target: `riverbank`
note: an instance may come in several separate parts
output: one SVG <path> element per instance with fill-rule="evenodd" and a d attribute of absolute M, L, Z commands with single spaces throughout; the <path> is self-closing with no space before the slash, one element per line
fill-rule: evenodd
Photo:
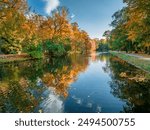
<path fill-rule="evenodd" d="M 22 61 L 31 60 L 32 59 L 29 55 L 25 54 L 19 54 L 21 55 L 15 54 L 10 54 L 8 55 L 0 55 L 0 63 L 7 63 L 18 62 Z"/>
<path fill-rule="evenodd" d="M 139 55 L 138 54 L 134 55 L 136 54 L 127 54 L 122 52 L 110 51 L 111 54 L 120 58 L 123 60 L 127 61 L 128 63 L 133 65 L 140 69 L 144 70 L 146 72 L 150 73 L 150 59 L 148 57 Z"/>
<path fill-rule="evenodd" d="M 3 63 L 9 63 L 18 62 L 30 60 L 38 59 L 42 59 L 44 57 L 50 56 L 46 53 L 42 55 L 45 55 L 41 58 L 35 58 L 25 53 L 22 54 L 1 54 L 0 57 L 0 64 Z M 81 54 L 81 52 L 71 52 L 67 55 L 71 55 L 76 53 L 77 54 Z"/>

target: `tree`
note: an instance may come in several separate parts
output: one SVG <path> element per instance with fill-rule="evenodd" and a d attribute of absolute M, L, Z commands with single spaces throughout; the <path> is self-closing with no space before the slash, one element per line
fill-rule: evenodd
<path fill-rule="evenodd" d="M 72 31 L 71 25 L 70 25 L 68 17 L 68 10 L 64 7 L 59 7 L 58 9 L 53 12 L 52 17 L 53 24 L 52 27 L 54 31 L 53 35 L 53 39 L 64 40 L 68 38 L 71 39 L 73 34 Z"/>
<path fill-rule="evenodd" d="M 127 20 L 126 28 L 128 31 L 128 39 L 135 43 L 137 48 L 137 49 L 144 50 L 140 48 L 144 48 L 145 52 L 146 53 L 150 53 L 150 35 L 149 31 L 150 29 L 150 23 L 148 22 L 150 18 L 150 8 L 149 10 L 150 5 L 150 1 L 148 0 L 124 0 L 125 4 L 126 2 L 128 6 L 127 8 L 128 22 Z"/>
<path fill-rule="evenodd" d="M 123 8 L 123 9 L 114 13 L 113 18 L 114 19 L 111 24 L 111 25 L 113 28 L 112 32 L 111 30 L 110 43 L 113 49 L 117 49 L 122 50 L 140 52 L 138 51 L 143 51 L 146 53 L 150 54 L 150 32 L 149 34 L 150 26 L 150 8 L 149 10 L 150 5 L 150 1 L 148 0 L 124 0 L 124 1 L 127 5 L 127 6 Z"/>
<path fill-rule="evenodd" d="M 42 53 L 36 50 L 43 50 L 45 54 L 46 51 L 51 51 L 48 49 L 55 49 L 51 52 L 57 51 L 56 52 L 52 54 L 56 54 L 59 52 L 63 52 L 59 54 L 64 54 L 64 52 L 67 54 L 66 52 L 71 51 L 78 50 L 79 52 L 86 51 L 90 48 L 89 43 L 90 39 L 88 35 L 84 30 L 80 30 L 78 26 L 74 24 L 74 25 L 70 23 L 69 14 L 69 10 L 64 7 L 60 7 L 55 10 L 52 12 L 52 16 L 47 16 L 49 17 L 39 15 L 29 9 L 26 0 L 4 0 L 0 1 L 0 46 L 3 53 L 10 54 L 18 54 L 24 52 L 25 52 L 31 55 L 31 53 L 38 55 L 36 56 L 31 56 L 34 57 L 40 57 L 38 56 Z M 36 49 L 40 47 L 41 47 L 42 44 L 42 49 Z M 48 42 L 50 45 L 46 45 Z M 35 51 L 33 49 L 34 47 Z M 32 52 L 29 51 L 34 51 Z"/>
<path fill-rule="evenodd" d="M 22 25 L 23 25 L 25 21 L 25 17 L 24 14 L 27 8 L 27 5 L 25 1 L 15 0 L 10 1 L 8 0 L 4 0 L 0 2 L 0 21 L 0 38 L 2 43 L 1 48 L 1 50 L 5 53 L 20 53 L 22 51 L 22 47 L 21 44 L 24 39 L 24 37 Z"/>

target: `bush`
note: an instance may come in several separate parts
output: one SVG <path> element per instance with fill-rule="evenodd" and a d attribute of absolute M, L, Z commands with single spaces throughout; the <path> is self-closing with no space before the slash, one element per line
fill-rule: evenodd
<path fill-rule="evenodd" d="M 66 46 L 61 43 L 55 43 L 52 41 L 48 40 L 48 42 L 47 40 L 45 44 L 46 44 L 45 50 L 48 51 L 49 55 L 56 57 L 59 57 L 65 55 L 67 52 L 67 48 L 64 47 Z"/>
<path fill-rule="evenodd" d="M 19 54 L 22 50 L 22 46 L 19 44 L 12 43 L 14 44 L 9 44 L 5 42 L 6 43 L 4 43 L 0 46 L 1 50 L 4 54 Z"/>
<path fill-rule="evenodd" d="M 36 46 L 32 44 L 31 44 L 27 46 L 25 50 L 25 52 L 26 52 L 33 58 L 39 59 L 43 57 L 43 53 L 42 50 L 43 52 L 42 44 L 40 44 Z"/>
<path fill-rule="evenodd" d="M 71 49 L 71 45 L 70 44 L 66 44 L 64 47 L 66 52 L 69 52 Z"/>

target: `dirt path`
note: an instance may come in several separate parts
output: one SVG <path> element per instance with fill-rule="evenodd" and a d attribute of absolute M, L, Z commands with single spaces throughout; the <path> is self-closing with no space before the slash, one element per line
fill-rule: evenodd
<path fill-rule="evenodd" d="M 136 54 L 127 54 L 126 52 L 127 55 L 137 57 L 137 58 L 150 61 L 150 56 L 149 55 L 145 55 L 144 57 L 144 55 Z"/>
<path fill-rule="evenodd" d="M 0 54 L 0 59 L 11 59 L 16 58 L 14 59 L 19 58 L 27 58 L 28 56 L 28 55 L 24 53 L 19 55 L 17 54 L 10 54 L 4 55 L 6 54 Z"/>
<path fill-rule="evenodd" d="M 10 54 L 6 55 L 2 54 L 4 55 L 0 54 L 0 63 L 7 63 L 19 61 L 25 61 L 31 59 L 29 56 L 30 55 L 24 54 L 19 54 L 21 55 L 15 54 Z"/>
<path fill-rule="evenodd" d="M 121 53 L 126 54 L 126 55 L 135 57 L 143 60 L 147 60 L 150 61 L 150 55 L 144 54 L 130 54 L 132 53 L 128 54 L 130 53 L 120 52 Z"/>

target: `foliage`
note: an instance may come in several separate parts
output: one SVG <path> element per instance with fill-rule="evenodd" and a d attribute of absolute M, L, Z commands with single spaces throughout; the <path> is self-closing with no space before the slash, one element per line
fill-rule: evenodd
<path fill-rule="evenodd" d="M 66 52 L 63 44 L 57 44 L 49 40 L 49 41 L 46 42 L 45 45 L 46 43 L 46 48 L 48 52 L 51 56 L 59 56 L 57 57 L 64 55 Z"/>
<path fill-rule="evenodd" d="M 30 49 L 28 50 L 29 54 L 33 57 L 37 57 L 37 58 L 41 57 L 41 52 L 36 50 L 38 50 L 37 47 L 41 42 L 44 46 L 45 41 L 53 41 L 53 43 L 47 46 L 50 53 L 48 54 L 51 54 L 55 56 L 59 56 L 64 54 L 69 51 L 75 51 L 73 52 L 80 51 L 86 51 L 90 49 L 90 39 L 88 35 L 84 30 L 80 30 L 78 24 L 76 23 L 70 23 L 69 14 L 69 10 L 64 7 L 59 7 L 54 11 L 52 12 L 52 16 L 42 16 L 35 13 L 28 9 L 28 6 L 27 1 L 21 0 L 5 0 L 0 1 L 0 37 L 1 51 L 6 54 L 14 54 L 23 53 L 26 48 Z M 29 50 L 33 51 L 29 52 Z M 52 44 L 55 43 L 57 44 Z"/>
<path fill-rule="evenodd" d="M 149 54 L 150 54 L 150 36 L 149 32 L 150 28 L 150 21 L 149 23 L 150 17 L 150 1 L 148 0 L 124 0 L 124 2 L 128 5 L 121 10 L 120 10 L 115 13 L 114 12 L 113 19 L 111 25 L 113 28 L 110 35 L 110 40 L 109 40 L 111 48 L 114 50 L 123 50 L 129 52 L 127 51 L 143 52 Z"/>
<path fill-rule="evenodd" d="M 40 44 L 36 46 L 32 44 L 30 44 L 25 48 L 25 52 L 26 52 L 33 58 L 39 59 L 42 58 L 43 54 L 43 51 L 42 44 Z"/>
<path fill-rule="evenodd" d="M 12 54 L 21 53 L 22 49 L 21 43 L 23 42 L 24 38 L 24 31 L 22 27 L 25 21 L 25 16 L 22 14 L 25 12 L 27 4 L 23 1 L 17 0 L 7 1 L 9 0 L 2 0 L 0 3 L 0 39 L 2 44 L 1 47 L 3 49 L 1 49 L 4 53 L 9 54 L 9 53 Z M 19 6 L 22 5 L 21 7 Z M 19 13 L 18 11 L 19 9 Z"/>
<path fill-rule="evenodd" d="M 101 52 L 106 52 L 110 49 L 109 48 L 108 44 L 105 44 L 101 43 L 100 42 L 99 47 L 97 50 Z"/>
<path fill-rule="evenodd" d="M 97 51 L 104 52 L 110 51 L 109 50 L 109 46 L 107 42 L 108 41 L 104 39 L 100 39 L 102 40 L 98 41 L 97 45 L 98 43 L 98 46 Z"/>
<path fill-rule="evenodd" d="M 7 43 L 3 42 L 3 44 L 1 46 L 1 51 L 6 54 L 15 54 L 20 53 L 22 49 L 21 45 L 13 42 L 13 43 L 14 44 L 10 43 L 5 42 Z"/>

